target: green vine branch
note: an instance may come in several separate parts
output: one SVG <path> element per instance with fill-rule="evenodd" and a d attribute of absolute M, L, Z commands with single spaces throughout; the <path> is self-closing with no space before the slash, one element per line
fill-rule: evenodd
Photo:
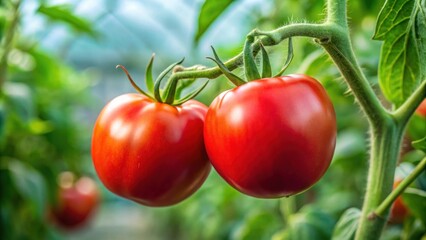
<path fill-rule="evenodd" d="M 299 24 L 293 24 L 287 25 L 270 32 L 262 32 L 255 29 L 250 33 L 255 35 L 261 33 L 268 36 L 267 37 L 263 37 L 253 43 L 253 52 L 255 56 L 260 51 L 260 44 L 267 46 L 273 46 L 278 44 L 288 38 L 297 36 L 300 37 L 308 37 L 321 39 L 326 38 L 330 38 L 331 34 L 327 25 L 325 24 L 315 24 L 301 23 Z M 214 79 L 223 74 L 217 66 L 215 67 L 202 69 L 184 68 L 180 68 L 179 71 L 175 72 L 170 76 L 171 80 L 176 80 L 198 78 L 203 78 Z M 227 68 L 232 71 L 243 64 L 243 52 L 234 57 L 224 63 Z"/>
<path fill-rule="evenodd" d="M 426 98 L 426 79 L 425 79 L 410 97 L 395 111 L 394 110 L 393 115 L 396 120 L 396 121 L 405 126 L 408 121 L 422 101 Z"/>
<path fill-rule="evenodd" d="M 423 158 L 422 160 L 415 168 L 410 174 L 410 175 L 401 182 L 377 208 L 375 211 L 370 214 L 369 218 L 373 218 L 378 217 L 385 218 L 386 216 L 386 211 L 390 208 L 392 204 L 414 180 L 423 172 L 426 167 L 426 158 Z"/>

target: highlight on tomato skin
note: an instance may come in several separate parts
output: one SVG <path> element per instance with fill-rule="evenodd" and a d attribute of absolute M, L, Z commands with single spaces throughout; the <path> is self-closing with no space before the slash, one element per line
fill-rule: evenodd
<path fill-rule="evenodd" d="M 155 207 L 169 206 L 179 203 L 190 196 L 201 187 L 208 175 L 211 167 L 204 145 L 203 132 L 204 120 L 207 109 L 205 105 L 192 99 L 179 106 L 174 106 L 157 102 L 141 94 L 125 94 L 115 98 L 105 106 L 99 115 L 94 127 L 92 138 L 92 158 L 95 169 L 102 183 L 113 193 L 143 205 Z"/>
<path fill-rule="evenodd" d="M 204 130 L 204 138 L 210 161 L 219 174 L 232 186 L 239 191 L 250 196 L 261 198 L 275 198 L 293 195 L 307 190 L 321 178 L 329 167 L 334 151 L 337 133 L 335 112 L 332 103 L 324 89 L 318 81 L 308 76 L 296 74 L 282 77 L 261 79 L 249 82 L 219 95 L 212 103 L 207 114 Z"/>
<path fill-rule="evenodd" d="M 76 179 L 74 174 L 70 172 L 62 172 L 58 177 L 58 191 L 56 204 L 51 207 L 49 215 L 55 224 L 61 228 L 68 230 L 74 230 L 85 226 L 96 211 L 100 202 L 100 193 L 96 184 L 91 178 L 85 176 L 78 179 Z"/>
<path fill-rule="evenodd" d="M 403 223 L 405 219 L 410 216 L 410 213 L 404 202 L 402 198 L 402 196 L 398 196 L 397 198 L 392 205 L 390 211 L 389 217 L 389 221 L 390 223 L 399 224 Z M 399 178 L 398 178 L 394 181 L 393 188 L 394 189 L 401 183 L 403 179 Z"/>

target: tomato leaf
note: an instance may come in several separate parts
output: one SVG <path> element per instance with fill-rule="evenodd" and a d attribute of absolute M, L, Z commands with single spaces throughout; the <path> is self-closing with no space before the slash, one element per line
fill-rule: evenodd
<path fill-rule="evenodd" d="M 280 222 L 278 218 L 279 216 L 270 212 L 262 211 L 254 211 L 248 214 L 247 214 L 246 218 L 241 226 L 237 230 L 233 235 L 232 239 L 238 240 L 253 239 L 270 239 L 271 235 L 279 229 L 280 229 Z"/>
<path fill-rule="evenodd" d="M 211 25 L 234 1 L 235 0 L 206 0 L 202 6 L 198 17 L 198 23 L 197 30 L 194 41 L 198 43 L 201 38 Z"/>
<path fill-rule="evenodd" d="M 71 8 L 69 4 L 62 4 L 60 5 L 48 6 L 41 4 L 38 9 L 37 12 L 42 14 L 49 18 L 50 20 L 55 21 L 62 22 L 67 24 L 71 27 L 78 32 L 87 34 L 93 37 L 97 37 L 97 33 L 94 29 L 89 21 L 78 16 L 76 16 Z"/>
<path fill-rule="evenodd" d="M 6 82 L 3 87 L 6 97 L 6 101 L 12 108 L 11 112 L 16 114 L 24 122 L 28 122 L 35 117 L 35 112 L 34 97 L 32 93 L 30 88 L 26 85 L 22 83 Z"/>
<path fill-rule="evenodd" d="M 303 208 L 299 213 L 291 216 L 288 220 L 288 227 L 284 231 L 280 232 L 273 237 L 273 240 L 283 239 L 288 240 L 299 240 L 322 239 L 330 239 L 334 225 L 334 220 L 327 214 L 316 209 L 310 208 Z"/>
<path fill-rule="evenodd" d="M 381 51 L 381 56 L 379 66 L 379 84 L 386 98 L 397 106 L 402 104 L 411 94 L 426 74 L 425 75 L 426 44 L 425 36 L 426 26 L 424 16 L 424 7 L 420 6 L 420 2 L 411 0 L 399 0 L 393 1 L 387 0 L 379 15 L 374 36 L 374 40 L 380 40 L 384 41 Z"/>
<path fill-rule="evenodd" d="M 412 214 L 420 219 L 426 227 L 426 192 L 420 189 L 408 188 L 402 195 L 404 203 L 406 203 L 407 206 Z"/>
<path fill-rule="evenodd" d="M 11 178 L 16 188 L 21 196 L 25 198 L 30 200 L 35 206 L 36 211 L 39 217 L 43 217 L 45 213 L 46 194 L 46 185 L 44 180 L 42 176 L 35 170 L 27 166 L 16 160 L 12 160 L 8 165 L 8 169 L 11 175 Z"/>
<path fill-rule="evenodd" d="M 412 142 L 412 146 L 416 149 L 420 150 L 426 153 L 426 135 L 424 138 L 420 139 L 417 140 Z"/>
<path fill-rule="evenodd" d="M 356 208 L 350 208 L 345 211 L 337 223 L 335 228 L 333 232 L 332 239 L 344 240 L 348 240 L 353 239 L 356 230 L 358 226 L 358 222 L 361 214 L 360 210 Z"/>

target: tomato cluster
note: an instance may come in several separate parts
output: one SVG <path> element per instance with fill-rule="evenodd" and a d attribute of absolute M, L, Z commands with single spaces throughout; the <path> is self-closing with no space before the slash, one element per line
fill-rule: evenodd
<path fill-rule="evenodd" d="M 226 76 L 230 76 L 237 87 L 218 95 L 209 108 L 194 100 L 184 101 L 175 101 L 170 96 L 163 98 L 158 88 L 160 79 L 156 81 L 154 94 L 127 94 L 119 96 L 107 104 L 101 112 L 94 126 L 92 142 L 92 156 L 94 165 L 100 179 L 107 188 L 118 195 L 148 206 L 167 206 L 175 204 L 187 198 L 201 186 L 209 174 L 211 163 L 219 174 L 236 189 L 245 194 L 262 198 L 274 198 L 293 195 L 306 190 L 318 181 L 329 167 L 333 154 L 336 136 L 336 120 L 333 106 L 324 89 L 318 81 L 306 75 L 292 75 L 281 77 L 269 77 L 247 82 L 236 77 L 226 70 L 214 51 L 217 63 Z M 177 86 L 172 82 L 168 86 L 172 89 Z M 175 94 L 167 88 L 164 92 Z M 129 81 L 135 85 L 129 74 Z"/>

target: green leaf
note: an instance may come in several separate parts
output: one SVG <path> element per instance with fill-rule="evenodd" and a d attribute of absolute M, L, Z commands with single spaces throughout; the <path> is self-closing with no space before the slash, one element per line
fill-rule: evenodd
<path fill-rule="evenodd" d="M 412 142 L 412 146 L 416 149 L 420 150 L 426 153 L 426 136 L 423 138 Z"/>
<path fill-rule="evenodd" d="M 8 105 L 12 108 L 12 112 L 16 113 L 23 122 L 27 122 L 31 119 L 35 117 L 35 111 L 34 97 L 32 93 L 30 88 L 26 85 L 22 83 L 10 82 L 5 82 L 3 86 L 6 98 L 6 105 Z"/>
<path fill-rule="evenodd" d="M 297 214 L 291 216 L 288 220 L 288 227 L 273 238 L 274 239 L 297 240 L 301 240 L 322 239 L 327 240 L 331 238 L 332 230 L 334 226 L 335 222 L 330 216 L 323 212 L 313 208 L 307 208 L 303 209 Z"/>
<path fill-rule="evenodd" d="M 235 0 L 206 0 L 202 6 L 201 9 L 199 13 L 198 20 L 197 32 L 194 40 L 197 44 L 203 35 L 208 29 L 211 25 L 234 1 Z"/>
<path fill-rule="evenodd" d="M 77 31 L 88 34 L 94 37 L 98 36 L 96 32 L 89 21 L 80 17 L 75 15 L 72 10 L 70 5 L 66 4 L 57 5 L 51 6 L 47 6 L 43 4 L 36 11 L 46 16 L 51 20 L 57 22 L 62 22 L 67 24 Z"/>
<path fill-rule="evenodd" d="M 274 232 L 276 232 L 281 227 L 279 223 L 278 215 L 273 214 L 269 212 L 263 211 L 253 211 L 252 213 L 248 214 L 244 222 L 237 230 L 233 235 L 232 239 L 237 240 L 250 240 L 255 239 L 259 240 L 266 239 L 270 239 Z"/>
<path fill-rule="evenodd" d="M 419 189 L 409 188 L 405 190 L 406 191 L 402 194 L 403 200 L 404 202 L 412 214 L 421 220 L 426 227 L 426 192 Z"/>
<path fill-rule="evenodd" d="M 27 166 L 16 160 L 13 160 L 9 162 L 8 168 L 11 174 L 11 178 L 16 188 L 21 196 L 25 198 L 30 200 L 35 206 L 35 208 L 39 217 L 43 217 L 45 213 L 46 201 L 46 195 L 47 197 L 46 189 L 46 185 L 44 180 L 42 176 L 35 170 Z"/>
<path fill-rule="evenodd" d="M 0 101 L 0 142 L 2 142 L 5 133 L 6 117 L 6 110 L 4 104 L 4 103 L 1 98 Z"/>
<path fill-rule="evenodd" d="M 413 140 L 417 140 L 423 138 L 425 135 L 426 137 L 426 118 L 417 114 L 413 114 L 408 124 L 407 131 L 409 137 Z"/>
<path fill-rule="evenodd" d="M 426 57 L 424 49 L 426 25 L 424 23 L 424 18 L 418 17 L 424 13 L 417 1 L 411 0 L 399 0 L 393 1 L 387 0 L 378 17 L 374 39 L 384 41 L 381 51 L 381 56 L 379 66 L 379 84 L 386 98 L 398 106 L 402 104 L 418 85 L 425 74 L 422 63 Z"/>
<path fill-rule="evenodd" d="M 426 0 L 421 0 L 423 1 L 418 1 L 419 6 L 419 10 L 417 14 L 417 18 L 415 23 L 416 35 L 417 44 L 419 47 L 419 58 L 420 62 L 419 62 L 421 69 L 421 74 L 422 76 L 426 76 Z"/>
<path fill-rule="evenodd" d="M 335 228 L 333 232 L 332 239 L 341 240 L 349 240 L 354 238 L 355 232 L 358 226 L 358 222 L 361 215 L 361 211 L 359 209 L 355 208 L 351 208 L 347 210 L 346 210 L 341 217 L 337 223 Z"/>

